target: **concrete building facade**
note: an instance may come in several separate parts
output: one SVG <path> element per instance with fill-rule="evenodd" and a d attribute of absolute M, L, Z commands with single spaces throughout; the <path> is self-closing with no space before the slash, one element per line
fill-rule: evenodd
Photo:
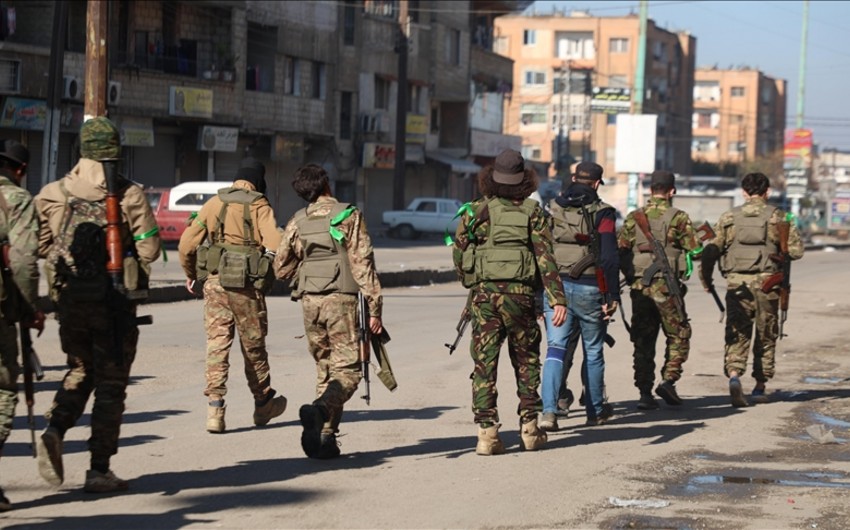
<path fill-rule="evenodd" d="M 477 171 L 474 128 L 489 134 L 486 146 L 505 144 L 500 110 L 512 87 L 512 61 L 492 53 L 493 20 L 498 16 L 528 7 L 528 1 L 453 2 L 430 0 L 393 0 L 285 2 L 267 1 L 191 1 L 120 0 L 109 2 L 109 82 L 108 115 L 121 129 L 124 148 L 123 173 L 146 186 L 167 187 L 189 180 L 232 180 L 240 159 L 254 155 L 267 165 L 268 195 L 282 224 L 301 204 L 291 189 L 292 174 L 298 166 L 311 161 L 328 169 L 336 196 L 365 210 L 369 226 L 380 226 L 381 211 L 391 208 L 396 133 L 406 135 L 405 196 L 432 195 L 470 199 L 476 191 L 470 175 Z M 56 174 L 41 178 L 49 62 L 55 1 L 9 0 L 3 9 L 13 9 L 15 24 L 0 29 L 0 95 L 2 102 L 0 137 L 21 140 L 32 152 L 29 183 L 32 192 L 69 170 L 76 161 L 74 145 L 83 116 L 86 2 L 68 2 L 67 38 L 64 52 L 62 114 Z M 406 130 L 396 131 L 399 29 L 404 28 L 409 42 Z M 408 23 L 400 24 L 399 13 L 409 14 Z"/>
<path fill-rule="evenodd" d="M 782 151 L 786 116 L 786 80 L 771 77 L 758 70 L 743 67 L 735 69 L 700 68 L 696 70 L 693 96 L 694 106 L 692 121 L 693 137 L 691 151 L 693 160 L 714 163 L 739 163 L 774 154 Z"/>
<path fill-rule="evenodd" d="M 550 174 L 555 175 L 557 168 L 566 173 L 570 162 L 589 159 L 601 164 L 614 179 L 614 159 L 616 151 L 616 115 L 590 112 L 593 87 L 607 87 L 634 90 L 638 58 L 639 19 L 635 16 L 602 18 L 575 11 L 569 15 L 556 13 L 543 16 L 504 16 L 496 21 L 496 50 L 514 60 L 514 92 L 506 116 L 505 131 L 522 136 L 524 155 L 550 165 Z M 696 39 L 689 34 L 673 32 L 658 27 L 651 19 L 648 23 L 646 48 L 644 114 L 658 114 L 655 166 L 687 174 L 690 170 L 690 158 L 692 99 Z M 629 112 L 628 103 L 622 111 Z"/>

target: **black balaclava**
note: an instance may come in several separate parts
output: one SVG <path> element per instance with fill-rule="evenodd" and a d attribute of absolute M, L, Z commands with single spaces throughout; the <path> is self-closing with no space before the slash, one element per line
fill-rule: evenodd
<path fill-rule="evenodd" d="M 236 180 L 244 180 L 253 184 L 258 193 L 266 194 L 265 167 L 260 161 L 254 158 L 247 158 L 242 160 L 236 176 Z"/>

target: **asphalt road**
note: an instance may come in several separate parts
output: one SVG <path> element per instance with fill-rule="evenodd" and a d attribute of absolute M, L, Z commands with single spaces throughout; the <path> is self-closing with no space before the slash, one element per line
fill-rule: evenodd
<path fill-rule="evenodd" d="M 778 377 L 768 385 L 773 402 L 745 409 L 731 408 L 722 372 L 723 328 L 712 300 L 692 279 L 687 300 L 694 327 L 693 347 L 678 389 L 686 404 L 644 413 L 634 409 L 638 394 L 632 384 L 630 343 L 619 320 L 609 330 L 618 343 L 607 354 L 607 390 L 617 416 L 606 426 L 585 428 L 583 412 L 575 410 L 541 452 L 525 453 L 519 449 L 515 388 L 508 359 L 502 359 L 499 388 L 505 456 L 475 456 L 476 430 L 470 409 L 468 336 L 452 357 L 442 343 L 450 342 L 466 294 L 457 283 L 385 290 L 385 323 L 393 338 L 389 347 L 400 388 L 391 394 L 373 377 L 371 407 L 357 395 L 349 402 L 339 439 L 344 457 L 331 461 L 310 461 L 301 453 L 297 407 L 314 399 L 314 366 L 306 351 L 299 305 L 282 296 L 270 299 L 271 331 L 269 339 L 273 385 L 291 400 L 287 412 L 264 429 L 252 427 L 252 405 L 238 353 L 232 359 L 226 434 L 214 435 L 204 431 L 206 401 L 203 395 L 204 345 L 201 301 L 143 306 L 143 312 L 154 315 L 154 326 L 143 328 L 118 452 L 111 468 L 132 484 L 129 493 L 94 496 L 81 492 L 87 464 L 88 413 L 65 438 L 66 483 L 54 490 L 40 479 L 30 451 L 24 404 L 19 404 L 14 429 L 0 461 L 0 483 L 16 509 L 0 515 L 2 528 L 170 529 L 205 528 L 849 528 L 850 455 L 845 441 L 850 437 L 850 357 L 846 356 L 850 291 L 845 252 L 812 251 L 795 264 L 790 315 L 777 357 Z M 37 384 L 37 426 L 44 428 L 43 414 L 64 372 L 55 321 L 35 343 L 46 369 L 46 379 Z M 814 424 L 831 431 L 840 444 L 819 445 L 805 429 Z M 747 390 L 754 384 L 748 375 L 743 381 Z M 638 504 L 646 507 L 619 507 L 614 504 Z M 578 372 L 569 378 L 575 388 Z"/>

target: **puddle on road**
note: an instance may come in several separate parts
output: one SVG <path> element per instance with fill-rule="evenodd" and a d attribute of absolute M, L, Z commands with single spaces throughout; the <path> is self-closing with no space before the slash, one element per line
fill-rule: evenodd
<path fill-rule="evenodd" d="M 809 384 L 831 384 L 841 382 L 846 379 L 839 377 L 821 377 L 805 376 L 802 381 Z"/>
<path fill-rule="evenodd" d="M 785 477 L 776 478 L 764 476 L 703 475 L 692 476 L 684 487 L 685 492 L 689 494 L 696 494 L 705 493 L 711 490 L 716 490 L 725 485 L 772 485 L 813 488 L 829 488 L 850 489 L 850 482 L 833 482 L 832 479 L 846 478 L 840 474 L 832 473 L 792 473 Z"/>
<path fill-rule="evenodd" d="M 834 427 L 842 428 L 846 429 L 850 429 L 850 422 L 841 420 L 817 413 L 812 413 L 811 416 L 815 421 Z"/>

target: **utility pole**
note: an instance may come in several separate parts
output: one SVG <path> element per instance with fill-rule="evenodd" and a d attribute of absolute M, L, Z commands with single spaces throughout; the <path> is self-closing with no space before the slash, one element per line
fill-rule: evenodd
<path fill-rule="evenodd" d="M 108 1 L 94 0 L 87 3 L 86 44 L 85 89 L 84 120 L 106 115 L 107 56 Z"/>
<path fill-rule="evenodd" d="M 632 114 L 642 114 L 645 94 L 646 47 L 647 36 L 648 0 L 641 0 L 639 12 L 639 31 L 637 53 L 637 61 L 635 77 L 635 87 L 633 98 Z M 637 173 L 630 173 L 628 179 L 627 211 L 635 210 L 638 206 L 639 184 L 639 177 Z"/>
<path fill-rule="evenodd" d="M 407 0 L 401 0 L 399 4 L 399 13 L 397 37 L 397 41 L 395 50 L 398 55 L 398 62 L 397 66 L 398 72 L 396 117 L 395 136 L 395 159 L 393 185 L 393 209 L 400 210 L 405 207 L 405 157 L 406 135 L 408 79 L 407 73 L 408 67 L 408 55 L 409 49 L 408 42 L 410 26 Z"/>
<path fill-rule="evenodd" d="M 796 122 L 796 128 L 799 129 L 803 128 L 804 118 L 805 83 L 807 38 L 808 28 L 809 0 L 803 0 L 803 15 L 799 70 Z M 791 211 L 793 215 L 800 216 L 800 196 L 795 194 L 792 198 L 791 203 Z M 805 175 L 808 177 L 811 171 L 811 154 L 809 154 L 809 160 L 803 160 L 801 163 L 805 170 Z"/>
<path fill-rule="evenodd" d="M 44 138 L 46 138 L 42 151 L 42 173 L 40 183 L 42 187 L 55 178 L 57 167 L 59 132 L 61 117 L 60 99 L 62 95 L 64 78 L 64 46 L 66 38 L 68 2 L 53 2 L 54 9 L 53 28 L 48 76 L 47 106 L 48 110 Z M 35 194 L 39 188 L 32 188 L 36 183 L 35 179 L 27 179 L 29 191 Z"/>
<path fill-rule="evenodd" d="M 563 166 L 562 160 L 563 156 L 562 150 L 564 130 L 564 100 L 566 89 L 566 84 L 569 78 L 568 67 L 568 61 L 563 61 L 561 70 L 558 112 L 558 131 L 555 148 L 556 156 L 555 161 L 556 175 L 560 176 Z"/>

